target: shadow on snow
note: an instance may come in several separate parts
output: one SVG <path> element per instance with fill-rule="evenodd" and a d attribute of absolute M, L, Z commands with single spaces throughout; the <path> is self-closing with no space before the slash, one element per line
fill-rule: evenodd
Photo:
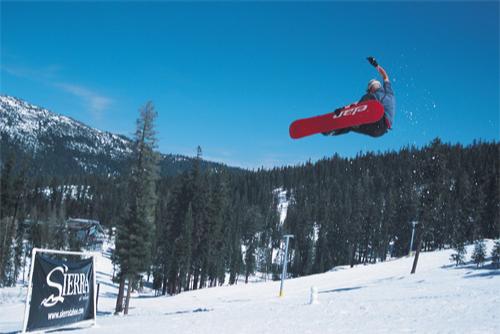
<path fill-rule="evenodd" d="M 193 313 L 208 312 L 213 311 L 213 309 L 201 308 L 196 308 L 198 309 L 190 310 L 186 310 L 174 312 L 165 313 L 164 315 L 171 315 L 188 314 Z"/>
<path fill-rule="evenodd" d="M 319 293 L 333 293 L 349 291 L 356 290 L 363 288 L 365 288 L 362 286 L 355 286 L 357 287 L 340 288 L 330 290 L 322 291 L 317 292 Z"/>

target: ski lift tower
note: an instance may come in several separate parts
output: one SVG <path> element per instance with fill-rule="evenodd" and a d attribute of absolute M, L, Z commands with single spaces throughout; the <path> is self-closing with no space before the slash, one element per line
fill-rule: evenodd
<path fill-rule="evenodd" d="M 410 245 L 409 252 L 410 257 L 411 255 L 411 254 L 413 247 L 414 237 L 416 225 L 419 223 L 417 221 L 413 221 L 409 223 L 413 224 L 412 225 L 412 233 Z"/>
<path fill-rule="evenodd" d="M 283 260 L 283 265 L 281 281 L 279 297 L 283 297 L 284 280 L 285 280 L 287 269 L 288 249 L 289 243 L 289 239 L 294 237 L 293 235 L 289 234 L 288 235 L 284 235 L 283 238 L 285 238 L 285 252 Z"/>

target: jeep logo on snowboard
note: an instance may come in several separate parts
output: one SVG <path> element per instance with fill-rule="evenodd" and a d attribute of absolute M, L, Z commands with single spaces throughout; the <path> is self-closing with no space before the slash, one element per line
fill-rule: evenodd
<path fill-rule="evenodd" d="M 334 119 L 339 118 L 345 116 L 354 115 L 358 113 L 366 111 L 368 108 L 368 106 L 366 105 L 361 105 L 354 107 L 345 109 L 343 110 L 338 114 L 333 115 L 333 117 Z"/>

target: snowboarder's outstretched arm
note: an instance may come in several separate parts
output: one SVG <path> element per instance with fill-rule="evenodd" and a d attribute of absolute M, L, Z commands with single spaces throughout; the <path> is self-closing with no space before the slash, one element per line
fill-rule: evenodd
<path fill-rule="evenodd" d="M 388 76 L 385 70 L 379 65 L 376 68 L 377 70 L 383 78 L 384 82 L 388 82 L 390 81 Z"/>
<path fill-rule="evenodd" d="M 367 59 L 372 66 L 374 66 L 383 78 L 384 82 L 383 86 L 384 90 L 378 90 L 373 93 L 377 95 L 376 98 L 383 104 L 385 112 L 385 117 L 388 122 L 388 127 L 390 128 L 393 122 L 395 111 L 395 103 L 394 94 L 391 83 L 388 76 L 386 72 L 378 63 L 374 57 L 368 57 Z"/>
<path fill-rule="evenodd" d="M 371 57 L 367 57 L 367 59 L 372 66 L 374 66 L 383 78 L 384 82 L 388 82 L 390 81 L 388 76 L 386 72 L 378 63 L 375 58 L 370 56 Z"/>

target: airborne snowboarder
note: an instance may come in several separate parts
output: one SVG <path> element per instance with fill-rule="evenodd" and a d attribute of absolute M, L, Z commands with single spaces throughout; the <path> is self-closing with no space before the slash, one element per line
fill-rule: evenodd
<path fill-rule="evenodd" d="M 395 111 L 395 99 L 390 80 L 386 72 L 378 63 L 374 57 L 368 57 L 367 59 L 372 66 L 374 66 L 383 78 L 383 87 L 379 80 L 373 79 L 368 82 L 366 94 L 365 93 L 357 103 L 370 100 L 377 100 L 384 106 L 384 116 L 376 122 L 327 132 L 322 133 L 325 135 L 339 135 L 347 133 L 351 131 L 368 135 L 374 137 L 379 137 L 383 135 L 392 127 Z M 340 108 L 335 111 L 339 112 L 345 108 Z"/>
<path fill-rule="evenodd" d="M 395 108 L 395 99 L 389 78 L 386 72 L 377 62 L 374 57 L 367 57 L 370 64 L 374 66 L 383 78 L 383 84 L 379 81 L 375 79 L 370 80 L 367 87 L 366 94 L 361 97 L 360 101 L 335 110 L 327 114 L 299 119 L 292 122 L 289 128 L 290 138 L 297 139 L 320 133 L 324 135 L 339 135 L 347 133 L 351 131 L 360 133 L 375 137 L 379 137 L 385 134 L 391 127 L 394 118 Z"/>

